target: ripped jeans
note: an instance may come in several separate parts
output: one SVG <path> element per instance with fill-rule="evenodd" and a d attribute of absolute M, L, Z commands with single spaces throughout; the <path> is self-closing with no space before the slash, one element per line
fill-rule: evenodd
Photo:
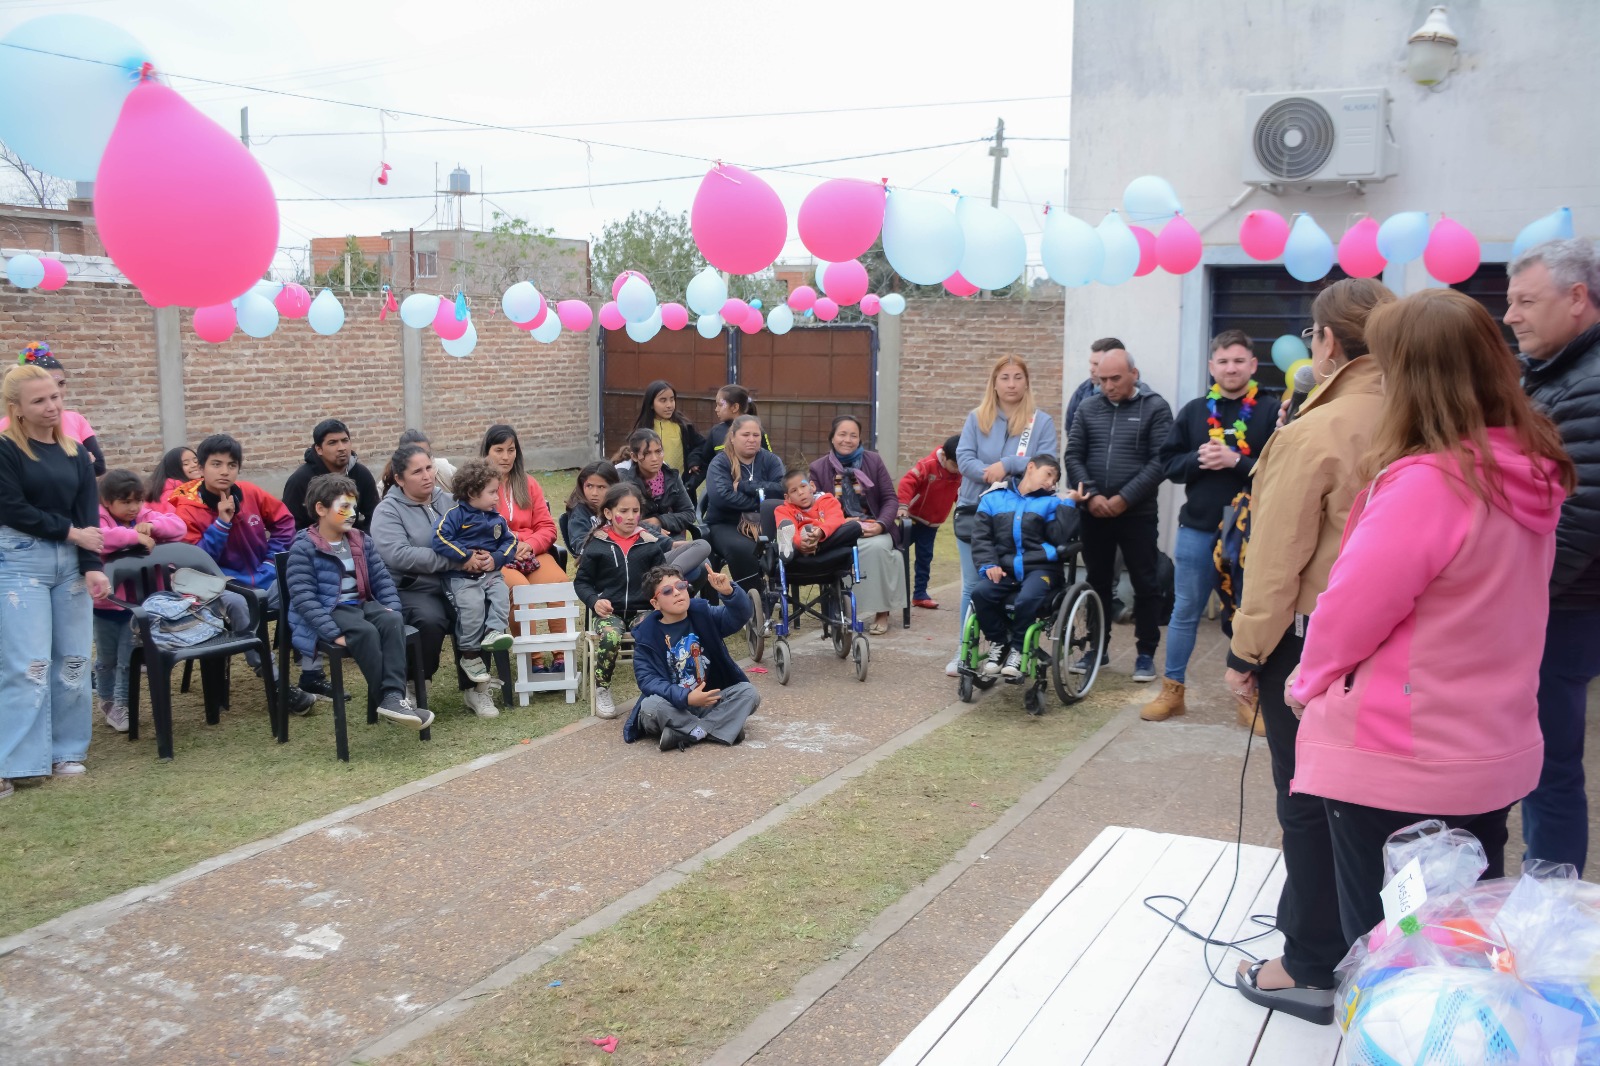
<path fill-rule="evenodd" d="M 48 776 L 56 763 L 83 760 L 87 755 L 92 727 L 90 660 L 92 633 L 91 600 L 78 569 L 78 550 L 69 543 L 43 540 L 0 525 L 0 779 Z"/>

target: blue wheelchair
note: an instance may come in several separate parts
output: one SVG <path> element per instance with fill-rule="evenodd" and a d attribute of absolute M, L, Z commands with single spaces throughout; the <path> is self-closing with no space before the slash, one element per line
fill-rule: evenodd
<path fill-rule="evenodd" d="M 792 667 L 792 655 L 788 638 L 798 621 L 808 615 L 818 620 L 838 659 L 851 658 L 858 681 L 866 681 L 871 661 L 870 641 L 857 611 L 854 588 L 861 580 L 859 549 L 854 545 L 807 556 L 797 554 L 785 560 L 777 548 L 775 509 L 780 501 L 763 501 L 761 521 L 769 599 L 774 600 L 779 613 L 773 624 L 773 665 L 780 684 L 788 685 Z M 815 587 L 815 593 L 808 600 L 804 594 L 805 587 Z"/>

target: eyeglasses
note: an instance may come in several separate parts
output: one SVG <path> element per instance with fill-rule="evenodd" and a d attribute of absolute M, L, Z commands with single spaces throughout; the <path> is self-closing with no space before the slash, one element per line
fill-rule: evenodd
<path fill-rule="evenodd" d="M 1314 325 L 1303 330 L 1300 335 L 1303 341 L 1309 343 L 1314 337 L 1321 327 Z"/>
<path fill-rule="evenodd" d="M 689 583 L 682 580 L 662 585 L 657 590 L 657 597 L 663 596 L 673 593 L 686 591 L 691 587 Z"/>

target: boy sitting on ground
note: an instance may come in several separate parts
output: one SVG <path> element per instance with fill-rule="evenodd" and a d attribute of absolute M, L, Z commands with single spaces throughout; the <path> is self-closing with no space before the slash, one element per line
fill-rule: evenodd
<path fill-rule="evenodd" d="M 1056 458 L 1042 453 L 1032 458 L 1016 483 L 1002 482 L 979 498 L 971 547 L 975 567 L 987 580 L 973 589 L 972 608 L 983 634 L 992 647 L 981 669 L 985 677 L 1001 675 L 1012 680 L 1021 676 L 1022 648 L 1027 630 L 1044 609 L 1052 593 L 1064 580 L 1063 546 L 1076 537 L 1078 518 L 1075 503 L 1083 498 L 1081 491 L 1061 497 L 1054 492 L 1061 471 Z M 1007 605 L 1013 606 L 1012 618 L 1007 620 Z"/>
<path fill-rule="evenodd" d="M 803 555 L 814 555 L 820 550 L 842 548 L 855 544 L 862 536 L 859 522 L 847 517 L 839 500 L 829 493 L 818 496 L 805 468 L 793 468 L 784 477 L 785 500 L 774 511 L 779 552 L 787 560 L 797 551 Z"/>
<path fill-rule="evenodd" d="M 451 481 L 457 505 L 447 512 L 434 533 L 433 549 L 439 555 L 459 563 L 486 554 L 494 565 L 486 572 L 448 571 L 446 590 L 454 608 L 456 626 L 455 641 L 462 658 L 461 667 L 468 679 L 479 686 L 490 681 L 490 672 L 482 657 L 482 651 L 508 651 L 514 642 L 509 632 L 509 592 L 500 570 L 516 556 L 518 542 L 504 518 L 498 513 L 500 473 L 481 458 L 463 463 Z"/>
<path fill-rule="evenodd" d="M 708 581 L 722 599 L 720 607 L 691 596 L 690 584 L 676 567 L 658 566 L 645 575 L 645 587 L 650 590 L 653 609 L 635 628 L 634 668 L 640 696 L 625 725 L 623 737 L 628 744 L 644 736 L 659 736 L 660 751 L 682 749 L 708 737 L 729 745 L 743 741 L 745 721 L 760 706 L 760 694 L 729 655 L 723 639 L 741 630 L 755 611 L 750 596 L 726 575 L 705 565 Z"/>
<path fill-rule="evenodd" d="M 370 691 L 378 693 L 377 712 L 388 719 L 425 730 L 434 721 L 431 711 L 416 708 L 406 694 L 407 645 L 400 601 L 391 575 L 365 535 L 355 529 L 358 490 L 353 480 L 342 475 L 327 474 L 314 477 L 306 488 L 305 505 L 317 523 L 297 533 L 286 562 L 286 583 L 289 590 L 288 617 L 295 649 L 307 663 L 316 659 L 318 640 L 346 649 L 360 670 Z"/>

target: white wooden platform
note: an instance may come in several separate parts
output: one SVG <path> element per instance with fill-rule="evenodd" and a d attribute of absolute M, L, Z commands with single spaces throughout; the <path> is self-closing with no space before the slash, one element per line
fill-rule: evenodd
<path fill-rule="evenodd" d="M 1228 988 L 1209 982 L 1202 944 L 1143 906 L 1149 895 L 1170 895 L 1191 900 L 1185 923 L 1203 933 L 1210 929 L 1235 873 L 1234 843 L 1110 826 L 1082 853 L 981 962 L 884 1062 L 886 1066 L 1021 1066 L 1092 1063 L 1107 1066 L 1235 1066 L 1239 1064 L 1330 1066 L 1337 1061 L 1341 1035 L 1337 1026 L 1318 1026 L 1249 1004 L 1230 985 L 1240 954 L 1213 948 L 1208 956 Z M 1248 916 L 1275 912 L 1283 875 L 1279 851 L 1246 845 L 1239 860 L 1239 878 L 1215 937 L 1233 941 L 1261 931 Z M 1275 933 L 1248 946 L 1259 957 L 1279 954 L 1282 939 Z M 1163 902 L 1168 913 L 1176 913 L 1177 903 Z"/>

